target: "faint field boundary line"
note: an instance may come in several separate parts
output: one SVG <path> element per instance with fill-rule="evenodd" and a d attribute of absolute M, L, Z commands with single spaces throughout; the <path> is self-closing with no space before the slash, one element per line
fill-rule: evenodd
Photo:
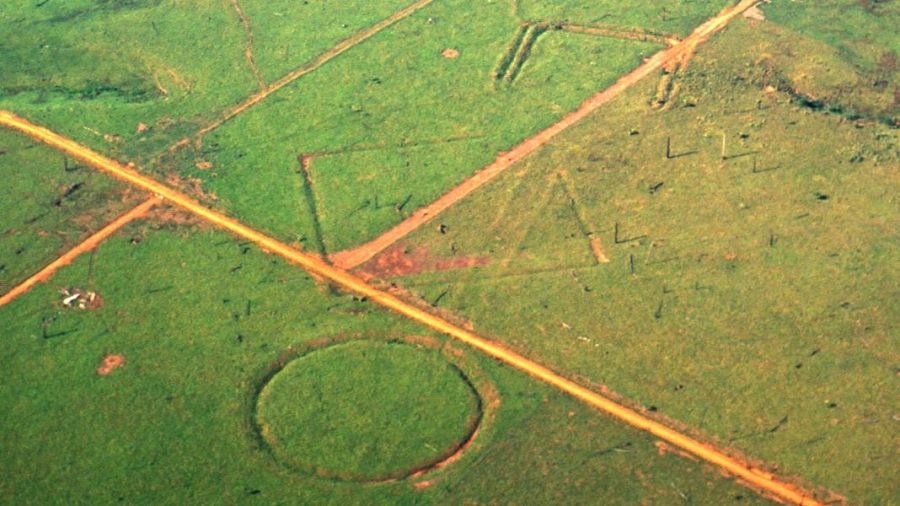
<path fill-rule="evenodd" d="M 564 169 L 559 171 L 558 176 L 562 182 L 565 193 L 570 200 L 571 208 L 582 233 L 588 240 L 590 250 L 592 255 L 598 264 L 605 264 L 610 262 L 602 243 L 597 234 L 596 228 L 588 216 L 584 211 L 584 207 L 582 203 L 575 184 L 567 170 Z"/>
<path fill-rule="evenodd" d="M 698 46 L 748 8 L 755 6 L 759 0 L 742 0 L 739 4 L 726 9 L 697 28 L 687 37 L 676 45 L 658 52 L 609 87 L 588 98 L 575 110 L 569 113 L 556 123 L 528 138 L 507 152 L 499 154 L 495 161 L 482 169 L 428 205 L 417 210 L 407 218 L 379 236 L 362 245 L 333 254 L 331 259 L 337 267 L 351 269 L 362 264 L 435 217 L 544 145 L 563 131 L 582 120 L 598 108 L 614 99 L 638 82 L 660 69 L 675 62 L 683 62 L 686 55 L 692 55 Z"/>
<path fill-rule="evenodd" d="M 197 143 L 204 136 L 230 120 L 263 101 L 270 95 L 303 76 L 316 70 L 341 54 L 354 47 L 401 20 L 406 18 L 430 4 L 434 0 L 417 0 L 417 1 L 373 25 L 360 31 L 345 39 L 304 65 L 287 74 L 257 93 L 252 95 L 238 105 L 228 111 L 219 119 L 201 129 L 195 136 Z M 181 140 L 170 149 L 185 144 L 185 140 Z"/>
<path fill-rule="evenodd" d="M 243 10 L 238 0 L 231 0 L 231 3 L 241 22 L 246 36 L 246 40 L 244 53 L 249 66 L 258 84 L 260 90 L 266 90 L 266 84 L 259 70 L 255 60 L 253 48 L 254 44 L 254 36 L 249 19 Z"/>
<path fill-rule="evenodd" d="M 680 41 L 676 36 L 668 34 L 663 34 L 639 30 L 630 30 L 619 28 L 609 27 L 598 25 L 582 25 L 567 23 L 550 23 L 551 26 L 558 26 L 560 30 L 573 33 L 591 35 L 601 37 L 648 42 L 669 46 L 676 46 Z"/>
<path fill-rule="evenodd" d="M 302 192 L 305 200 L 307 201 L 307 210 L 310 214 L 313 222 L 314 245 L 317 252 L 323 259 L 327 260 L 327 254 L 321 222 L 318 201 L 315 191 L 311 167 L 313 157 L 305 154 L 299 154 L 298 161 L 300 166 L 299 173 L 301 177 Z"/>
<path fill-rule="evenodd" d="M 254 243 L 265 252 L 273 253 L 292 263 L 349 291 L 363 296 L 389 310 L 468 345 L 537 379 L 546 383 L 635 428 L 646 432 L 682 450 L 713 464 L 755 490 L 801 506 L 825 506 L 817 497 L 821 494 L 830 499 L 837 496 L 823 489 L 816 494 L 777 476 L 746 460 L 676 430 L 603 394 L 583 386 L 501 345 L 408 302 L 388 291 L 377 288 L 345 270 L 333 266 L 314 255 L 289 246 L 230 217 L 206 207 L 198 201 L 181 192 L 93 151 L 88 148 L 45 128 L 33 124 L 7 111 L 0 110 L 0 124 L 25 134 L 86 163 L 125 182 L 154 194 L 212 224 Z"/>
<path fill-rule="evenodd" d="M 79 256 L 95 248 L 114 233 L 131 222 L 146 215 L 153 207 L 161 203 L 162 199 L 157 196 L 153 196 L 142 203 L 114 219 L 98 231 L 74 247 L 63 254 L 33 275 L 12 288 L 0 297 L 0 307 L 5 305 L 27 292 L 37 284 L 46 281 L 61 268 L 71 263 Z"/>

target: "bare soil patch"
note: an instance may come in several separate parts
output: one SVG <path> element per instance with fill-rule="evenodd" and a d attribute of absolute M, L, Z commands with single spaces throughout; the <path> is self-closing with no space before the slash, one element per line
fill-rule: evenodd
<path fill-rule="evenodd" d="M 460 56 L 460 52 L 456 49 L 452 48 L 445 48 L 441 53 L 441 55 L 445 58 L 450 59 L 454 59 L 459 57 Z"/>
<path fill-rule="evenodd" d="M 183 226 L 187 226 L 203 228 L 208 228 L 209 224 L 195 215 L 180 208 L 169 205 L 163 205 L 156 208 L 149 216 L 151 224 L 159 226 L 166 225 Z"/>
<path fill-rule="evenodd" d="M 430 250 L 426 247 L 419 247 L 411 248 L 398 244 L 388 249 L 365 264 L 359 273 L 363 278 L 384 278 L 409 275 L 425 272 L 461 269 L 490 264 L 490 257 L 459 256 L 451 257 L 436 257 L 431 255 Z"/>
<path fill-rule="evenodd" d="M 168 173 L 165 178 L 165 182 L 171 186 L 179 189 L 188 195 L 196 199 L 207 202 L 215 201 L 219 198 L 212 192 L 208 192 L 203 189 L 203 181 L 195 177 L 183 177 L 175 173 Z"/>
<path fill-rule="evenodd" d="M 120 354 L 108 354 L 103 357 L 100 364 L 96 369 L 97 374 L 101 376 L 107 376 L 117 369 L 125 365 L 126 361 L 124 356 Z"/>

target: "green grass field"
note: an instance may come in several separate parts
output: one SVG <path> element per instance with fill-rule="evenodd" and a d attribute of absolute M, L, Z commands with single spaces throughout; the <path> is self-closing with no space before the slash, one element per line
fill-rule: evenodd
<path fill-rule="evenodd" d="M 126 192 L 123 185 L 40 144 L 7 131 L 0 131 L 0 198 L 3 209 L 0 216 L 0 292 L 4 293 L 82 240 L 93 231 L 138 202 Z"/>
<path fill-rule="evenodd" d="M 700 51 L 685 77 L 676 106 L 662 114 L 647 107 L 656 85 L 648 81 L 575 128 L 492 186 L 439 218 L 444 233 L 431 226 L 420 230 L 404 247 L 408 250 L 427 249 L 433 257 L 490 258 L 488 265 L 467 270 L 430 273 L 394 280 L 478 324 L 477 329 L 570 373 L 604 384 L 645 407 L 659 410 L 723 443 L 775 464 L 784 473 L 804 476 L 865 503 L 885 503 L 898 492 L 889 482 L 899 469 L 890 459 L 894 429 L 892 389 L 896 376 L 898 266 L 891 253 L 897 246 L 897 131 L 877 123 L 848 121 L 839 115 L 809 109 L 785 93 L 767 91 L 764 70 L 750 65 L 757 46 L 768 47 L 770 32 L 740 22 Z M 590 250 L 589 237 L 600 238 L 612 262 L 599 265 Z M 722 134 L 726 136 L 726 160 L 721 159 Z M 671 139 L 671 158 L 666 158 L 666 139 Z"/>
<path fill-rule="evenodd" d="M 0 30 L 13 35 L 0 42 L 5 56 L 0 64 L 0 107 L 16 110 L 102 152 L 140 162 L 180 139 L 187 137 L 259 88 L 244 53 L 247 38 L 242 23 L 229 0 L 200 0 L 188 3 L 158 0 L 37 2 L 14 0 L 0 5 Z M 335 2 L 316 2 L 304 8 L 291 8 L 294 2 L 262 2 L 245 0 L 241 4 L 252 23 L 255 56 L 262 75 L 269 83 L 307 62 L 348 35 L 368 26 L 410 2 L 399 0 L 360 3 L 335 13 Z"/>
<path fill-rule="evenodd" d="M 280 461 L 318 475 L 340 479 L 367 482 L 403 478 L 446 459 L 464 445 L 480 422 L 480 404 L 478 394 L 459 369 L 453 367 L 439 354 L 402 344 L 359 341 L 310 352 L 293 360 L 275 374 L 261 389 L 257 403 L 256 417 L 262 435 Z M 309 429 L 336 426 L 333 430 L 323 432 Z"/>
<path fill-rule="evenodd" d="M 644 0 L 629 2 L 618 2 L 614 0 L 606 0 L 591 2 L 580 0 L 559 0 L 553 1 L 531 0 L 515 0 L 518 14 L 529 20 L 541 21 L 582 23 L 588 25 L 609 26 L 650 31 L 681 36 L 687 35 L 698 25 L 732 3 L 721 0 L 702 1 L 690 0 L 679 0 L 663 3 Z"/>
<path fill-rule="evenodd" d="M 900 223 L 896 1 L 773 1 L 703 43 L 686 68 L 647 77 L 356 271 L 374 284 L 696 439 L 739 457 L 821 497 L 847 504 L 889 504 L 898 496 L 896 450 L 900 262 L 895 261 Z M 164 204 L 0 309 L 0 504 L 769 504 L 771 498 L 700 460 L 476 350 L 332 285 L 273 255 Z M 173 0 L 9 0 L 0 6 L 0 107 L 95 149 L 283 242 L 325 256 L 374 239 L 665 48 L 657 35 L 684 36 L 733 1 L 622 2 L 575 0 L 433 0 L 393 23 L 380 25 L 414 0 L 343 1 Z M 22 135 L 0 126 L 0 296 L 104 225 L 150 196 Z M 262 100 L 202 136 L 198 132 L 262 90 Z M 98 303 L 85 309 L 62 302 L 72 292 L 99 294 Z M 309 71 L 276 90 L 266 88 L 287 74 Z"/>
<path fill-rule="evenodd" d="M 208 135 L 200 152 L 183 151 L 171 163 L 153 169 L 201 178 L 226 210 L 286 241 L 298 241 L 313 250 L 317 241 L 308 199 L 312 198 L 326 251 L 333 252 L 365 242 L 428 203 L 494 159 L 497 152 L 509 148 L 577 106 L 585 98 L 608 85 L 658 48 L 652 44 L 549 31 L 541 35 L 514 81 L 494 79 L 493 73 L 515 37 L 520 21 L 500 2 L 471 7 L 464 2 L 436 2 L 352 50 L 345 57 L 281 90 L 265 102 Z M 310 155 L 311 187 L 308 194 L 304 189 L 299 156 Z M 441 53 L 449 47 L 459 52 L 457 59 L 445 58 Z M 195 163 L 199 158 L 212 164 L 212 169 L 198 170 Z"/>
<path fill-rule="evenodd" d="M 316 477 L 280 463 L 260 441 L 252 423 L 256 390 L 275 364 L 292 351 L 328 338 L 348 340 L 358 352 L 371 346 L 352 343 L 359 339 L 429 335 L 419 328 L 348 295 L 330 295 L 300 270 L 220 233 L 203 230 L 157 231 L 142 223 L 130 227 L 101 246 L 88 279 L 89 261 L 85 256 L 42 286 L 0 310 L 6 342 L 0 354 L 4 366 L 0 383 L 0 403 L 9 414 L 0 420 L 2 498 L 21 504 L 56 502 L 103 504 L 119 501 L 146 504 L 256 502 L 336 504 L 484 502 L 500 496 L 514 502 L 551 502 L 632 504 L 636 501 L 671 503 L 683 495 L 708 503 L 740 496 L 742 504 L 755 499 L 751 493 L 701 465 L 672 455 L 659 456 L 651 438 L 613 422 L 514 371 L 437 339 L 444 350 L 456 349 L 464 369 L 495 406 L 471 448 L 454 465 L 422 476 L 434 485 L 417 490 L 410 481 L 368 485 Z M 413 363 L 411 355 L 381 357 L 396 366 L 408 365 L 415 374 L 396 371 L 397 379 L 423 394 L 418 403 L 443 405 L 424 428 L 432 431 L 455 419 L 447 402 L 455 396 L 444 388 L 447 363 L 435 356 Z M 405 430 L 416 433 L 389 450 L 405 452 L 393 458 L 413 463 L 423 448 L 408 446 L 422 436 L 423 420 L 397 412 L 370 412 L 372 422 L 384 417 L 404 422 L 393 429 L 393 439 Z M 62 309 L 57 287 L 82 286 L 100 292 L 106 303 L 97 312 Z M 316 421 L 318 430 L 374 429 L 363 419 Z M 126 365 L 104 377 L 94 371 L 105 354 L 122 354 Z M 372 380 L 372 368 L 342 365 L 349 382 Z M 369 400 L 349 399 L 333 408 L 346 411 L 392 395 L 386 391 Z M 307 455 L 339 457 L 321 436 Z M 299 418 L 309 406 L 279 403 L 286 417 Z M 303 367 L 291 361 L 299 375 L 340 371 Z M 44 325 L 58 337 L 42 338 Z M 134 245 L 129 238 L 140 233 L 145 239 Z M 350 389 L 362 395 L 367 387 Z"/>

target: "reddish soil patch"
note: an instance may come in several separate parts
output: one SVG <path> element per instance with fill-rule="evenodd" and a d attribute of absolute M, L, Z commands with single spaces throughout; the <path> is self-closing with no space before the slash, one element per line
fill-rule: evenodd
<path fill-rule="evenodd" d="M 204 191 L 203 186 L 203 181 L 198 178 L 189 176 L 185 178 L 175 173 L 169 173 L 165 178 L 166 183 L 179 189 L 193 198 L 203 201 L 215 201 L 219 199 L 214 193 L 210 192 Z"/>
<path fill-rule="evenodd" d="M 441 53 L 441 54 L 444 58 L 453 59 L 458 58 L 460 54 L 461 53 L 457 50 L 453 48 L 445 48 Z"/>
<path fill-rule="evenodd" d="M 388 249 L 365 264 L 358 274 L 365 279 L 378 278 L 385 278 L 416 274 L 424 272 L 460 269 L 489 264 L 490 257 L 457 256 L 453 257 L 432 257 L 427 247 L 419 247 L 411 248 L 398 244 Z"/>
<path fill-rule="evenodd" d="M 112 373 L 115 370 L 125 365 L 125 356 L 118 354 L 109 354 L 104 356 L 100 364 L 96 369 L 97 374 L 101 376 L 106 376 Z"/>
<path fill-rule="evenodd" d="M 153 210 L 149 217 L 153 224 L 160 225 L 190 226 L 204 228 L 209 228 L 209 223 L 195 215 L 175 206 L 169 205 L 162 205 Z"/>

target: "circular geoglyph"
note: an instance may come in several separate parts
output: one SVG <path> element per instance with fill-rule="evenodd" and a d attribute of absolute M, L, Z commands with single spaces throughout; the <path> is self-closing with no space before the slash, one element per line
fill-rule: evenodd
<path fill-rule="evenodd" d="M 429 468 L 453 455 L 472 436 L 481 418 L 481 402 L 477 392 L 461 370 L 449 362 L 437 351 L 405 344 L 363 340 L 350 342 L 312 351 L 289 362 L 262 387 L 257 402 L 256 422 L 263 439 L 278 460 L 289 467 L 335 479 L 370 482 L 402 478 Z"/>

